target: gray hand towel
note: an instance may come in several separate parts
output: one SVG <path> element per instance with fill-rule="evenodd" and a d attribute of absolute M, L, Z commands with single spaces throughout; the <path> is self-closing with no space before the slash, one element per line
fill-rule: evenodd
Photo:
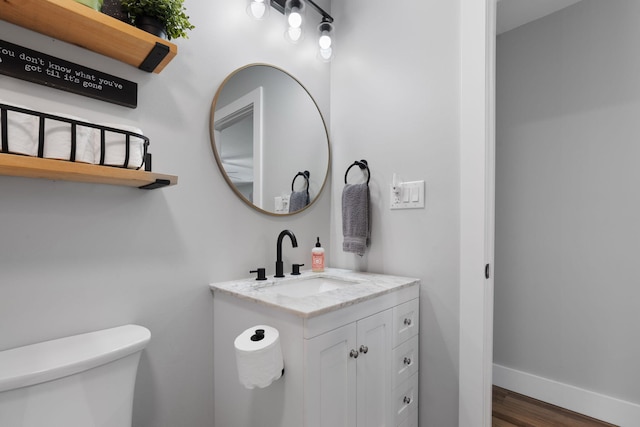
<path fill-rule="evenodd" d="M 361 256 L 364 255 L 367 246 L 369 246 L 370 234 L 369 188 L 367 184 L 345 184 L 342 196 L 342 218 L 343 238 L 343 251 L 355 253 Z"/>
<path fill-rule="evenodd" d="M 309 193 L 306 191 L 301 191 L 297 192 L 295 191 L 291 193 L 289 203 L 289 213 L 294 212 L 302 209 L 308 205 L 310 201 L 309 197 Z"/>

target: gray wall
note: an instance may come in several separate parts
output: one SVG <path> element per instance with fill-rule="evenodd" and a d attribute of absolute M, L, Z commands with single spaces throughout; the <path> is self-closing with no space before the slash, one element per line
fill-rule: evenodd
<path fill-rule="evenodd" d="M 634 380 L 640 355 L 640 325 L 637 306 L 639 295 L 637 260 L 640 238 L 640 166 L 639 122 L 640 112 L 640 56 L 638 52 L 640 3 L 634 0 L 610 2 L 586 0 L 559 12 L 497 37 L 497 129 L 495 314 L 494 357 L 497 364 L 634 403 L 640 403 L 640 390 Z"/>
<path fill-rule="evenodd" d="M 332 238 L 329 252 L 331 263 L 336 266 L 383 273 L 412 276 L 421 278 L 420 426 L 458 426 L 459 292 L 459 211 L 460 207 L 459 118 L 460 53 L 459 44 L 459 5 L 457 1 L 431 2 L 399 1 L 392 4 L 378 1 L 350 0 L 334 2 L 333 9 L 339 23 L 337 53 L 332 65 L 331 94 L 333 159 Z M 346 168 L 357 159 L 368 159 L 371 172 L 372 228 L 371 247 L 363 257 L 342 252 L 341 196 Z M 394 171 L 405 181 L 426 180 L 426 209 L 391 211 L 389 193 Z M 363 177 L 357 167 L 349 172 L 349 182 L 354 183 Z"/>

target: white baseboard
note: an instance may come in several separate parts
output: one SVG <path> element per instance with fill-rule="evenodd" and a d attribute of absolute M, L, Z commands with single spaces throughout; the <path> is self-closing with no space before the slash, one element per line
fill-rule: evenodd
<path fill-rule="evenodd" d="M 623 427 L 635 427 L 640 426 L 640 405 L 618 399 L 541 377 L 495 364 L 493 364 L 493 383 L 498 386 L 558 406 L 613 424 Z"/>

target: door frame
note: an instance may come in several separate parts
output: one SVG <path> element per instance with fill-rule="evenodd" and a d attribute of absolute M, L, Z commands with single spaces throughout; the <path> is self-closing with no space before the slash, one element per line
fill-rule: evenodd
<path fill-rule="evenodd" d="M 496 0 L 472 1 L 463 0 L 460 4 L 461 83 L 460 88 L 460 213 L 460 300 L 459 389 L 458 426 L 463 427 L 491 427 L 493 344 L 494 245 L 495 189 L 495 48 Z M 485 278 L 485 265 L 490 265 L 489 277 Z"/>
<path fill-rule="evenodd" d="M 220 155 L 220 166 L 223 167 L 222 150 L 220 146 L 222 139 L 221 134 L 222 130 L 236 123 L 240 120 L 249 116 L 253 116 L 253 139 L 252 143 L 253 151 L 253 194 L 252 203 L 260 208 L 264 209 L 263 179 L 264 161 L 264 127 L 263 88 L 261 86 L 223 107 L 215 111 L 216 119 L 214 123 L 214 139 L 217 151 Z"/>

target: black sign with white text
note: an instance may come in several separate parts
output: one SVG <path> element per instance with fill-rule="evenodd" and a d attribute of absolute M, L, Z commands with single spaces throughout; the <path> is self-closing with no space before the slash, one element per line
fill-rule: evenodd
<path fill-rule="evenodd" d="M 137 83 L 126 80 L 32 50 L 4 41 L 0 39 L 0 73 L 5 75 L 81 95 L 132 108 L 137 108 Z"/>

